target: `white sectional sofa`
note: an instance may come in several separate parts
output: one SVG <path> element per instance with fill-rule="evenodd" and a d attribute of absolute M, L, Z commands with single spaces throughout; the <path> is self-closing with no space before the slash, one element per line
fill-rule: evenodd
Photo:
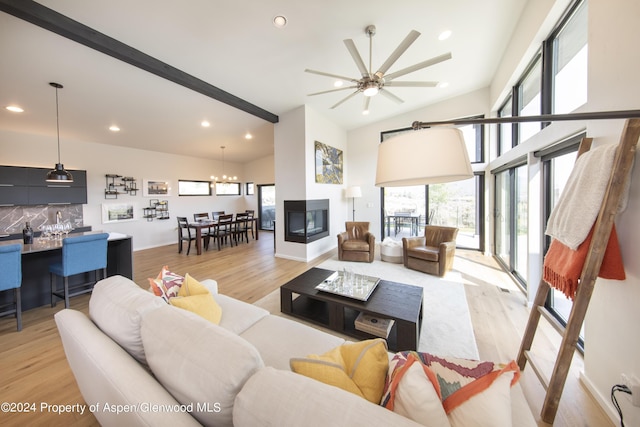
<path fill-rule="evenodd" d="M 343 339 L 285 318 L 272 315 L 260 308 L 217 293 L 217 283 L 212 280 L 201 281 L 214 295 L 223 312 L 220 325 L 216 325 L 188 311 L 169 305 L 127 278 L 114 276 L 98 282 L 90 299 L 90 316 L 67 308 L 54 315 L 66 355 L 83 397 L 102 426 L 175 426 L 204 425 L 248 427 L 267 426 L 415 426 L 419 424 L 353 394 L 292 372 L 289 367 L 290 358 L 324 353 L 344 343 Z M 520 389 L 517 385 L 512 390 L 512 413 L 515 426 L 536 426 Z"/>

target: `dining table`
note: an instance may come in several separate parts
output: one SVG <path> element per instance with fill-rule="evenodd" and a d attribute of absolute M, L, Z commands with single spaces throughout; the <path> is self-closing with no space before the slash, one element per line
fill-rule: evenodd
<path fill-rule="evenodd" d="M 204 218 L 190 223 L 188 223 L 188 228 L 196 230 L 196 249 L 197 255 L 202 255 L 202 230 L 212 228 L 218 226 L 218 221 Z M 252 222 L 252 227 L 254 231 L 255 240 L 259 240 L 258 226 L 258 222 L 259 218 L 254 216 L 253 218 L 245 219 L 241 221 L 248 221 Z M 236 224 L 237 222 L 234 215 L 234 218 L 231 224 Z"/>
<path fill-rule="evenodd" d="M 392 218 L 395 226 L 395 234 L 397 234 L 398 225 L 404 222 L 410 223 L 411 230 L 410 234 L 417 237 L 419 229 L 419 223 L 420 215 L 416 213 L 408 212 L 395 212 L 397 213 L 389 214 L 385 215 L 387 233 L 387 236 L 390 236 L 391 222 Z"/>

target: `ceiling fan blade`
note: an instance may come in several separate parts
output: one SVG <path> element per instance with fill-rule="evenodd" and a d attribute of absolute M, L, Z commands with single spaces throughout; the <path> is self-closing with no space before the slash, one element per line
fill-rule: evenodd
<path fill-rule="evenodd" d="M 403 103 L 404 101 L 400 98 L 388 91 L 383 88 L 379 91 L 379 93 L 392 100 L 398 103 Z"/>
<path fill-rule="evenodd" d="M 366 66 L 361 57 L 352 39 L 345 39 L 344 42 L 349 52 L 356 64 L 363 77 L 369 77 L 369 72 L 366 67 Z"/>
<path fill-rule="evenodd" d="M 436 87 L 438 84 L 438 82 L 431 82 L 425 81 L 421 82 L 415 81 L 391 81 L 389 82 L 385 82 L 385 86 L 402 87 Z"/>
<path fill-rule="evenodd" d="M 366 96 L 364 96 L 364 105 L 363 112 L 368 111 L 369 109 L 369 104 L 372 97 Z"/>
<path fill-rule="evenodd" d="M 385 81 L 388 82 L 396 78 L 427 67 L 451 59 L 452 57 L 451 52 L 444 54 L 419 63 L 414 65 L 395 72 L 385 76 Z"/>
<path fill-rule="evenodd" d="M 375 74 L 378 78 L 382 78 L 387 71 L 420 35 L 419 31 L 412 30 L 396 49 L 392 53 L 382 65 L 379 69 Z"/>
<path fill-rule="evenodd" d="M 344 90 L 349 89 L 354 89 L 358 87 L 356 86 L 350 86 L 348 87 L 344 87 L 318 92 L 307 94 L 307 96 L 313 96 L 318 95 L 335 92 Z"/>
<path fill-rule="evenodd" d="M 351 98 L 360 92 L 358 89 L 351 94 L 346 97 L 337 103 L 333 105 L 330 109 L 333 109 L 337 107 Z"/>
<path fill-rule="evenodd" d="M 305 72 L 319 75 L 338 79 L 353 82 L 357 84 L 358 80 L 350 77 L 343 76 L 315 70 L 309 69 L 304 69 Z"/>

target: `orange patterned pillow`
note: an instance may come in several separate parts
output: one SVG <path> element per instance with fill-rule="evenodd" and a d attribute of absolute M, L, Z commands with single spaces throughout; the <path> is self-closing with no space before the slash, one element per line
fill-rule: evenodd
<path fill-rule="evenodd" d="M 184 277 L 170 271 L 168 266 L 163 266 L 156 279 L 148 278 L 150 286 L 149 290 L 157 296 L 163 298 L 167 303 L 170 298 L 177 296 L 180 289 L 184 281 Z"/>

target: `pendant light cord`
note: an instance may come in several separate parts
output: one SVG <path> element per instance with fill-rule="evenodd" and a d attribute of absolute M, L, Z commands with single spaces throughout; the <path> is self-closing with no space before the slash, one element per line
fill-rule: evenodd
<path fill-rule="evenodd" d="M 55 90 L 56 88 L 55 94 L 56 92 L 56 115 L 57 135 L 57 139 L 58 159 L 58 164 L 60 164 L 60 142 L 59 121 L 59 116 L 58 95 L 58 88 L 56 85 Z"/>

